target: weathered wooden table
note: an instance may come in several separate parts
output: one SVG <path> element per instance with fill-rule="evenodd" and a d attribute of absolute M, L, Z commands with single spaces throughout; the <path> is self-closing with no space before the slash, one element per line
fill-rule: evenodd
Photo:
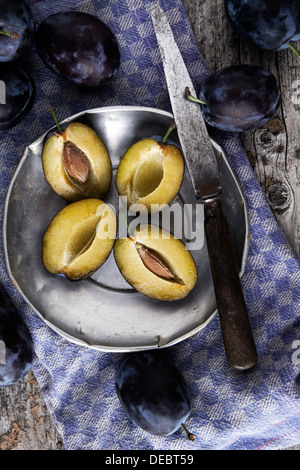
<path fill-rule="evenodd" d="M 300 59 L 290 51 L 275 53 L 261 51 L 242 42 L 226 23 L 223 6 L 223 0 L 182 0 L 192 25 L 201 53 L 212 72 L 229 65 L 245 63 L 257 64 L 272 71 L 278 79 L 281 88 L 282 102 L 277 118 L 265 127 L 242 136 L 245 149 L 263 190 L 278 221 L 296 255 L 300 258 L 300 130 L 299 120 L 300 100 Z M 41 397 L 37 382 L 32 372 L 15 386 L 0 390 L 0 450 L 18 449 L 51 450 L 63 450 L 63 444 Z"/>

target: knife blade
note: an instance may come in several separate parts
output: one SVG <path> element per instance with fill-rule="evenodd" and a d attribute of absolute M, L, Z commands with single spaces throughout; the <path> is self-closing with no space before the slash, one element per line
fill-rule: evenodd
<path fill-rule="evenodd" d="M 244 298 L 238 269 L 236 264 L 227 220 L 223 213 L 222 206 L 222 186 L 216 158 L 202 113 L 200 106 L 189 101 L 185 96 L 185 90 L 187 86 L 192 95 L 196 96 L 194 86 L 181 54 L 166 16 L 159 4 L 155 3 L 150 9 L 151 16 L 157 40 L 163 66 L 174 119 L 181 147 L 190 176 L 196 198 L 204 205 L 205 220 L 204 225 L 211 270 L 226 356 L 230 366 L 236 369 L 243 370 L 249 369 L 256 363 L 258 358 Z"/>

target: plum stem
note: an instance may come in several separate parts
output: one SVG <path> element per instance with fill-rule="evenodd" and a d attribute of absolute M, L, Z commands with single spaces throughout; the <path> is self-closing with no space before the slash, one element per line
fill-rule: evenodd
<path fill-rule="evenodd" d="M 57 127 L 59 133 L 63 132 L 62 131 L 61 127 L 57 118 L 55 109 L 54 107 L 50 107 L 49 110 L 52 115 L 53 118 Z"/>
<path fill-rule="evenodd" d="M 129 226 L 127 219 L 123 210 L 120 211 L 120 212 L 123 219 L 127 228 L 127 233 L 128 231 L 129 238 L 134 239 L 133 234 Z"/>
<path fill-rule="evenodd" d="M 195 435 L 189 432 L 189 431 L 183 423 L 181 423 L 181 426 L 186 434 L 189 440 L 192 442 L 195 440 Z"/>
<path fill-rule="evenodd" d="M 300 55 L 300 51 L 299 51 L 293 46 L 291 42 L 288 42 L 287 44 L 290 49 L 299 57 Z"/>
<path fill-rule="evenodd" d="M 168 138 L 171 133 L 176 127 L 176 126 L 175 122 L 173 122 L 168 129 L 162 141 L 163 146 L 166 142 Z"/>
<path fill-rule="evenodd" d="M 189 87 L 186 87 L 185 90 L 185 94 L 186 98 L 190 100 L 192 102 L 193 102 L 206 105 L 206 102 L 197 98 L 192 95 L 191 94 Z"/>
<path fill-rule="evenodd" d="M 9 36 L 10 37 L 13 39 L 17 39 L 19 38 L 19 34 L 16 32 L 7 31 L 3 30 L 0 30 L 0 34 Z"/>

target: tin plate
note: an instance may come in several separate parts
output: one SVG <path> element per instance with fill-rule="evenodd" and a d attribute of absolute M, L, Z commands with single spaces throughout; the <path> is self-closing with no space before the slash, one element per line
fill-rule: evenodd
<path fill-rule="evenodd" d="M 43 266 L 41 258 L 41 246 L 44 233 L 51 220 L 67 203 L 53 193 L 43 175 L 41 156 L 44 141 L 48 133 L 41 137 L 27 148 L 14 174 L 5 199 L 3 227 L 3 245 L 7 271 L 14 286 L 27 302 L 50 327 L 64 337 L 75 343 L 104 351 L 123 352 L 168 347 L 193 335 L 206 326 L 216 313 L 216 304 L 204 234 L 203 206 L 196 201 L 187 170 L 178 196 L 172 205 L 191 208 L 190 212 L 186 210 L 182 223 L 183 240 L 187 242 L 198 269 L 198 281 L 192 292 L 183 300 L 168 302 L 152 300 L 133 290 L 122 277 L 111 254 L 106 263 L 89 279 L 74 283 L 61 276 L 50 275 Z M 63 122 L 80 121 L 92 127 L 103 139 L 109 151 L 115 173 L 122 156 L 129 146 L 142 138 L 163 136 L 173 119 L 170 113 L 152 108 L 117 106 L 88 110 L 69 118 Z M 225 155 L 217 144 L 212 141 L 217 158 L 223 186 L 223 210 L 228 219 L 237 263 L 241 274 L 244 270 L 248 254 L 249 236 L 249 224 L 246 203 L 238 182 Z M 113 180 L 110 191 L 104 200 L 115 207 L 117 215 L 119 202 Z M 179 146 L 177 135 L 175 130 L 169 140 Z M 187 227 L 192 233 L 187 234 Z"/>

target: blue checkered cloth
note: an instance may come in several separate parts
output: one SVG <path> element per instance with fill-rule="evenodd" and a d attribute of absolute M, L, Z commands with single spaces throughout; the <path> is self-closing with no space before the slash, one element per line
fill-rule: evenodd
<path fill-rule="evenodd" d="M 144 450 L 243 449 L 277 449 L 300 444 L 299 372 L 300 306 L 300 275 L 299 264 L 271 212 L 247 159 L 238 137 L 231 134 L 217 132 L 214 137 L 224 148 L 236 173 L 248 203 L 251 228 L 250 252 L 242 284 L 260 361 L 253 369 L 243 373 L 230 369 L 225 358 L 218 317 L 214 317 L 207 327 L 192 337 L 170 348 L 173 358 L 184 375 L 191 390 L 193 407 L 187 426 L 197 437 L 191 444 L 181 430 L 168 437 L 151 436 L 127 419 L 115 392 L 114 378 L 115 368 L 123 354 L 106 353 L 75 345 L 52 331 L 25 303 L 11 285 L 6 273 L 2 253 L 0 266 L 1 280 L 29 327 L 34 342 L 35 354 L 33 369 L 39 383 L 42 395 L 67 449 Z M 151 0 L 87 0 L 80 3 L 74 0 L 30 0 L 35 19 L 41 20 L 51 13 L 74 8 L 96 15 L 109 25 L 118 38 L 122 55 L 122 63 L 116 78 L 97 92 L 90 90 L 83 91 L 55 76 L 42 63 L 33 49 L 28 59 L 37 87 L 37 95 L 33 109 L 17 127 L 0 135 L 1 180 L 0 195 L 2 204 L 13 173 L 26 146 L 52 127 L 53 123 L 48 111 L 49 104 L 55 107 L 61 119 L 90 108 L 113 105 L 143 105 L 171 111 L 160 58 L 152 24 L 148 11 Z M 180 0 L 161 0 L 161 6 L 165 10 L 195 85 L 198 87 L 209 72 L 197 49 L 186 14 Z"/>

